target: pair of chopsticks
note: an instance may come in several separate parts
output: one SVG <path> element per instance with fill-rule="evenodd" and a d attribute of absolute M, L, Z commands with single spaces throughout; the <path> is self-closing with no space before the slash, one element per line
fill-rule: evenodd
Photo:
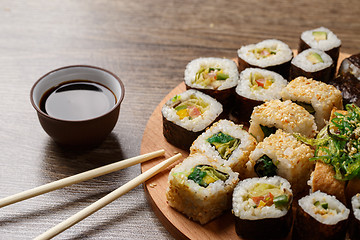
<path fill-rule="evenodd" d="M 0 200 L 0 208 L 11 204 L 33 197 L 67 186 L 119 170 L 163 155 L 166 151 L 162 150 L 157 151 L 124 160 L 88 171 L 53 182 L 4 198 Z M 180 152 L 172 157 L 156 165 L 140 175 L 125 184 L 97 201 L 47 231 L 35 238 L 36 240 L 45 239 L 49 239 L 55 236 L 69 228 L 115 200 L 163 170 L 181 157 Z"/>

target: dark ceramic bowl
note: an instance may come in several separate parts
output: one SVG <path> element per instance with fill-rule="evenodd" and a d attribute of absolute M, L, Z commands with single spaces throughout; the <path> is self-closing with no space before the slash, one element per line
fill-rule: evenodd
<path fill-rule="evenodd" d="M 60 68 L 52 71 L 46 74 L 37 81 L 32 87 L 30 95 L 31 103 L 37 112 L 40 123 L 44 130 L 55 141 L 64 145 L 95 145 L 100 143 L 106 138 L 116 125 L 118 118 L 120 109 L 120 105 L 123 100 L 125 91 L 124 86 L 120 79 L 114 74 L 104 69 L 98 67 L 82 65 L 75 65 Z M 115 105 L 108 111 L 98 116 L 94 116 L 88 119 L 74 120 L 68 120 L 54 117 L 41 110 L 40 106 L 40 102 L 45 93 L 52 89 L 66 82 L 72 81 L 76 80 L 87 80 L 104 86 L 111 90 L 116 99 Z"/>

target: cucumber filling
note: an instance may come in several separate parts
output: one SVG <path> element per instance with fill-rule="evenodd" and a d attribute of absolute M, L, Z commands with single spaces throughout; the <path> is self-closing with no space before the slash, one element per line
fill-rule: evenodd
<path fill-rule="evenodd" d="M 190 174 L 189 173 L 188 179 L 193 180 L 193 181 L 201 186 L 206 188 L 209 184 L 218 181 L 216 180 L 220 180 L 224 182 L 229 178 L 229 174 L 225 173 L 222 172 L 209 165 L 198 165 L 193 168 L 193 169 Z"/>
<path fill-rule="evenodd" d="M 241 141 L 242 140 L 233 137 L 227 134 L 221 133 L 223 132 L 218 132 L 207 139 L 207 140 L 211 145 L 215 147 L 216 151 L 218 152 L 222 159 L 227 160 L 229 159 L 235 149 L 240 145 Z"/>

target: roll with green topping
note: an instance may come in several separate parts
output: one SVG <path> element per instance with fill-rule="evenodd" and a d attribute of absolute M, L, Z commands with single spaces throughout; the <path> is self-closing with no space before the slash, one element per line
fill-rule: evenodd
<path fill-rule="evenodd" d="M 256 141 L 254 137 L 250 135 L 247 131 L 243 129 L 242 125 L 238 125 L 228 120 L 221 120 L 216 122 L 196 139 L 190 148 L 190 153 L 202 153 L 207 155 L 211 158 L 216 159 L 225 166 L 229 166 L 234 171 L 239 173 L 241 178 L 246 178 L 249 174 L 245 166 L 250 153 L 256 146 Z"/>
<path fill-rule="evenodd" d="M 208 156 L 197 153 L 198 154 L 192 154 L 181 163 L 174 167 L 169 174 L 168 180 L 169 182 L 169 186 L 166 192 L 167 201 L 169 205 L 193 220 L 204 224 L 221 215 L 226 210 L 231 209 L 231 199 L 233 190 L 238 181 L 238 173 L 233 172 L 230 167 L 223 166 L 219 161 L 209 158 Z"/>

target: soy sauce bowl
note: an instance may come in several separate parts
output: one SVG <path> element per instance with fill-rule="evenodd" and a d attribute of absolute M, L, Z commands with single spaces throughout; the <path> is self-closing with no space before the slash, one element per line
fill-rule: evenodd
<path fill-rule="evenodd" d="M 44 75 L 35 83 L 31 89 L 30 96 L 31 103 L 37 112 L 38 118 L 42 127 L 49 136 L 56 142 L 63 145 L 76 146 L 92 146 L 100 144 L 111 132 L 115 126 L 117 122 L 120 110 L 120 106 L 123 100 L 125 91 L 124 86 L 119 77 L 107 70 L 97 67 L 85 65 L 74 65 L 60 68 L 52 71 Z M 79 81 L 87 82 L 102 86 L 108 89 L 114 96 L 114 104 L 107 109 L 97 115 L 91 115 L 84 118 L 74 119 L 60 116 L 49 113 L 44 108 L 44 99 L 50 92 L 67 83 L 75 83 Z M 89 106 L 93 105 L 89 101 Z"/>

